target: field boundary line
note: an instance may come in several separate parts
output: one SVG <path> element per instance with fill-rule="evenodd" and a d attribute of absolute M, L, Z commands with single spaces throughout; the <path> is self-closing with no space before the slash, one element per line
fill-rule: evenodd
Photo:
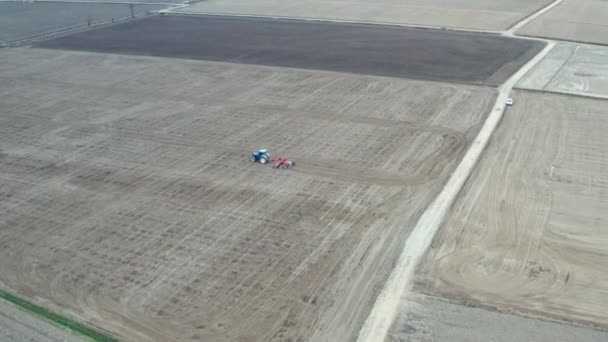
<path fill-rule="evenodd" d="M 551 3 L 541 8 L 535 12 L 530 15 L 525 17 L 521 20 L 505 30 L 503 35 L 510 36 L 515 36 L 515 32 L 535 19 L 550 10 L 554 7 L 560 4 L 564 0 L 556 0 Z"/>
<path fill-rule="evenodd" d="M 107 342 L 118 342 L 118 339 L 71 319 L 56 313 L 50 310 L 24 299 L 2 289 L 0 289 L 0 299 L 12 304 L 36 316 L 68 330 L 76 334 L 90 338 L 94 341 Z"/>
<path fill-rule="evenodd" d="M 578 98 L 582 98 L 600 100 L 608 100 L 608 96 L 599 94 L 589 93 L 576 93 L 563 91 L 553 90 L 540 89 L 528 88 L 516 86 L 514 89 L 521 91 L 552 95 L 561 96 L 569 96 Z"/>
<path fill-rule="evenodd" d="M 564 38 L 560 38 L 552 37 L 540 34 L 533 35 L 531 34 L 525 34 L 521 33 L 519 34 L 513 34 L 513 37 L 525 39 L 534 39 L 551 40 L 559 42 L 566 43 L 578 44 L 594 46 L 599 47 L 608 47 L 608 43 L 604 43 L 582 40 L 576 40 Z"/>
<path fill-rule="evenodd" d="M 403 249 L 393 270 L 377 298 L 368 317 L 359 333 L 358 342 L 368 342 L 385 341 L 391 326 L 399 310 L 399 306 L 403 297 L 408 295 L 415 270 L 423 256 L 430 246 L 433 239 L 463 186 L 486 147 L 492 135 L 502 118 L 506 108 L 506 101 L 516 83 L 531 69 L 548 54 L 555 45 L 551 40 L 542 50 L 498 88 L 498 94 L 494 105 L 477 136 L 453 173 L 439 194 L 421 215 L 410 235 L 405 241 Z"/>
<path fill-rule="evenodd" d="M 559 68 L 553 75 L 549 80 L 549 81 L 545 83 L 541 89 L 542 90 L 546 90 L 547 87 L 554 81 L 556 77 L 558 77 L 561 72 L 566 66 L 568 63 L 580 48 L 580 45 L 577 45 L 573 51 L 570 54 L 567 59 L 565 59 L 561 66 Z"/>

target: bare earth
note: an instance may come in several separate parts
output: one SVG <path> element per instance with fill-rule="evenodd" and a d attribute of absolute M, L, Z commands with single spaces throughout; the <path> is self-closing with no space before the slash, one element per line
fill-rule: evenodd
<path fill-rule="evenodd" d="M 552 9 L 537 18 L 516 32 L 518 34 L 545 37 L 573 41 L 608 45 L 608 2 L 604 0 L 565 0 Z"/>
<path fill-rule="evenodd" d="M 500 85 L 543 48 L 543 44 L 535 41 L 472 33 L 371 25 L 344 24 L 234 17 L 166 15 L 153 17 L 75 34 L 34 44 L 38 47 L 72 50 L 210 60 L 235 63 L 290 67 L 439 81 L 495 85 Z"/>
<path fill-rule="evenodd" d="M 482 159 L 463 190 L 444 226 L 436 237 L 419 274 L 416 288 L 421 292 L 441 295 L 471 304 L 505 311 L 542 316 L 604 329 L 608 327 L 608 274 L 604 271 L 608 261 L 608 170 L 608 102 L 569 96 L 532 93 L 519 91 L 514 94 L 516 105 L 509 109 Z"/>
<path fill-rule="evenodd" d="M 608 341 L 608 332 L 564 324 L 545 320 L 461 305 L 442 298 L 416 294 L 408 298 L 404 312 L 393 324 L 388 341 L 411 342 L 504 342 L 530 341 L 535 342 L 575 341 L 580 342 L 603 342 Z"/>
<path fill-rule="evenodd" d="M 206 0 L 178 10 L 193 13 L 211 13 L 257 15 L 262 16 L 280 16 L 314 18 L 391 23 L 412 24 L 500 31 L 505 29 L 551 2 L 550 0 L 458 0 L 454 1 L 436 0 L 381 0 L 377 1 L 359 0 L 311 0 L 295 1 L 273 0 Z"/>
<path fill-rule="evenodd" d="M 185 60 L 29 49 L 0 49 L 0 261 L 0 284 L 35 302 L 108 331 L 125 340 L 281 341 L 292 340 L 348 341 L 354 339 L 412 224 L 442 185 L 482 123 L 495 97 L 495 89 L 323 72 Z M 262 146 L 297 160 L 295 170 L 277 170 L 247 161 L 249 152 Z"/>
<path fill-rule="evenodd" d="M 581 44 L 562 43 L 558 45 L 530 72 L 517 84 L 518 88 L 600 97 L 608 97 L 608 47 L 604 47 Z"/>

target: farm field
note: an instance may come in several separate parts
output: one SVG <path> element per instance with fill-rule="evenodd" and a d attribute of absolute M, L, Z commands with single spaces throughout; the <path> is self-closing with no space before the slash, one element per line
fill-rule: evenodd
<path fill-rule="evenodd" d="M 415 288 L 420 292 L 447 297 L 460 303 L 562 321 L 604 329 L 608 328 L 608 278 L 603 268 L 608 262 L 608 172 L 608 137 L 605 133 L 608 128 L 607 101 L 569 96 L 518 91 L 514 95 L 518 102 L 506 114 L 482 158 L 465 186 L 440 232 L 436 236 L 419 273 Z"/>
<path fill-rule="evenodd" d="M 271 0 L 207 0 L 177 10 L 192 13 L 208 13 L 315 18 L 357 21 L 424 25 L 465 28 L 483 30 L 505 30 L 518 21 L 534 12 L 550 2 L 549 0 L 511 0 L 507 1 L 493 0 L 486 1 L 478 0 L 460 0 L 456 1 L 434 0 L 383 0 L 377 1 L 355 0 L 319 0 L 293 1 Z"/>
<path fill-rule="evenodd" d="M 126 340 L 203 341 L 353 340 L 414 221 L 441 187 L 481 125 L 496 96 L 494 88 L 434 83 L 360 75 L 200 61 L 21 48 L 0 50 L 0 242 L 0 286 L 38 303 Z M 262 147 L 297 160 L 297 168 L 279 171 L 247 161 L 249 152 Z"/>
<path fill-rule="evenodd" d="M 518 84 L 518 88 L 589 96 L 608 97 L 608 47 L 579 44 L 564 43 L 557 46 L 525 77 Z"/>
<path fill-rule="evenodd" d="M 177 0 L 123 3 L 106 0 L 25 3 L 0 1 L 0 177 L 0 341 L 72 341 L 106 335 L 122 341 L 314 342 L 415 342 L 608 341 L 608 205 L 608 47 L 604 47 L 606 7 L 601 0 L 564 0 L 547 11 L 537 12 L 553 0 L 303 0 L 209 0 L 180 5 L 171 12 L 87 28 L 86 24 L 129 17 L 132 5 L 138 16 L 182 2 Z M 296 161 L 296 167 L 284 171 L 249 161 L 250 153 L 261 147 Z M 517 39 L 514 34 L 569 40 Z"/>
<path fill-rule="evenodd" d="M 44 34 L 76 27 L 86 27 L 89 22 L 93 23 L 115 19 L 131 17 L 131 10 L 128 4 L 110 4 L 50 2 L 0 1 L 0 46 L 13 42 Z M 166 7 L 161 5 L 134 5 L 133 9 L 136 16 L 141 16 L 150 11 L 162 9 Z"/>
<path fill-rule="evenodd" d="M 535 36 L 545 37 L 576 42 L 591 43 L 608 45 L 608 25 L 606 25 L 608 16 L 608 3 L 604 0 L 565 0 L 558 5 L 534 20 L 516 32 L 517 34 Z"/>
<path fill-rule="evenodd" d="M 37 44 L 38 47 L 116 53 L 187 58 L 230 62 L 326 70 L 418 79 L 495 85 L 503 83 L 507 78 L 544 47 L 542 43 L 501 37 L 468 33 L 363 25 L 216 17 L 184 16 L 158 16 L 67 36 Z"/>
<path fill-rule="evenodd" d="M 386 341 L 397 342 L 458 341 L 477 342 L 502 342 L 525 341 L 544 342 L 567 341 L 590 342 L 599 342 L 608 340 L 608 332 L 570 325 L 543 319 L 533 318 L 515 314 L 499 312 L 482 308 L 467 306 L 441 298 L 417 294 L 413 294 L 404 305 L 403 314 L 393 323 L 390 334 Z"/>

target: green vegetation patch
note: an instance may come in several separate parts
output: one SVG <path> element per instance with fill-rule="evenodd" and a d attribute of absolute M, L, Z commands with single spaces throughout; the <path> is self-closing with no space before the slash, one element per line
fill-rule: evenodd
<path fill-rule="evenodd" d="M 4 290 L 0 289 L 0 298 L 12 303 L 34 314 L 72 331 L 90 338 L 95 341 L 112 342 L 118 341 L 119 340 L 93 329 L 73 320 L 60 315 L 40 306 L 18 297 Z"/>

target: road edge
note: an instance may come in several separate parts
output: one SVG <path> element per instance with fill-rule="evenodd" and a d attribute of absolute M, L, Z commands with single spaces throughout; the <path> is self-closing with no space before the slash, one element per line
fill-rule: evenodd
<path fill-rule="evenodd" d="M 395 317 L 397 316 L 402 297 L 407 296 L 411 286 L 411 280 L 420 261 L 430 246 L 436 233 L 442 225 L 443 221 L 485 149 L 493 133 L 500 122 L 506 109 L 506 101 L 516 83 L 530 70 L 547 55 L 556 44 L 551 41 L 546 43 L 545 47 L 499 87 L 496 101 L 477 136 L 439 194 L 427 208 L 419 219 L 407 240 L 404 243 L 404 247 L 395 267 L 378 296 L 370 313 L 359 333 L 358 342 L 368 342 L 385 341 Z"/>

